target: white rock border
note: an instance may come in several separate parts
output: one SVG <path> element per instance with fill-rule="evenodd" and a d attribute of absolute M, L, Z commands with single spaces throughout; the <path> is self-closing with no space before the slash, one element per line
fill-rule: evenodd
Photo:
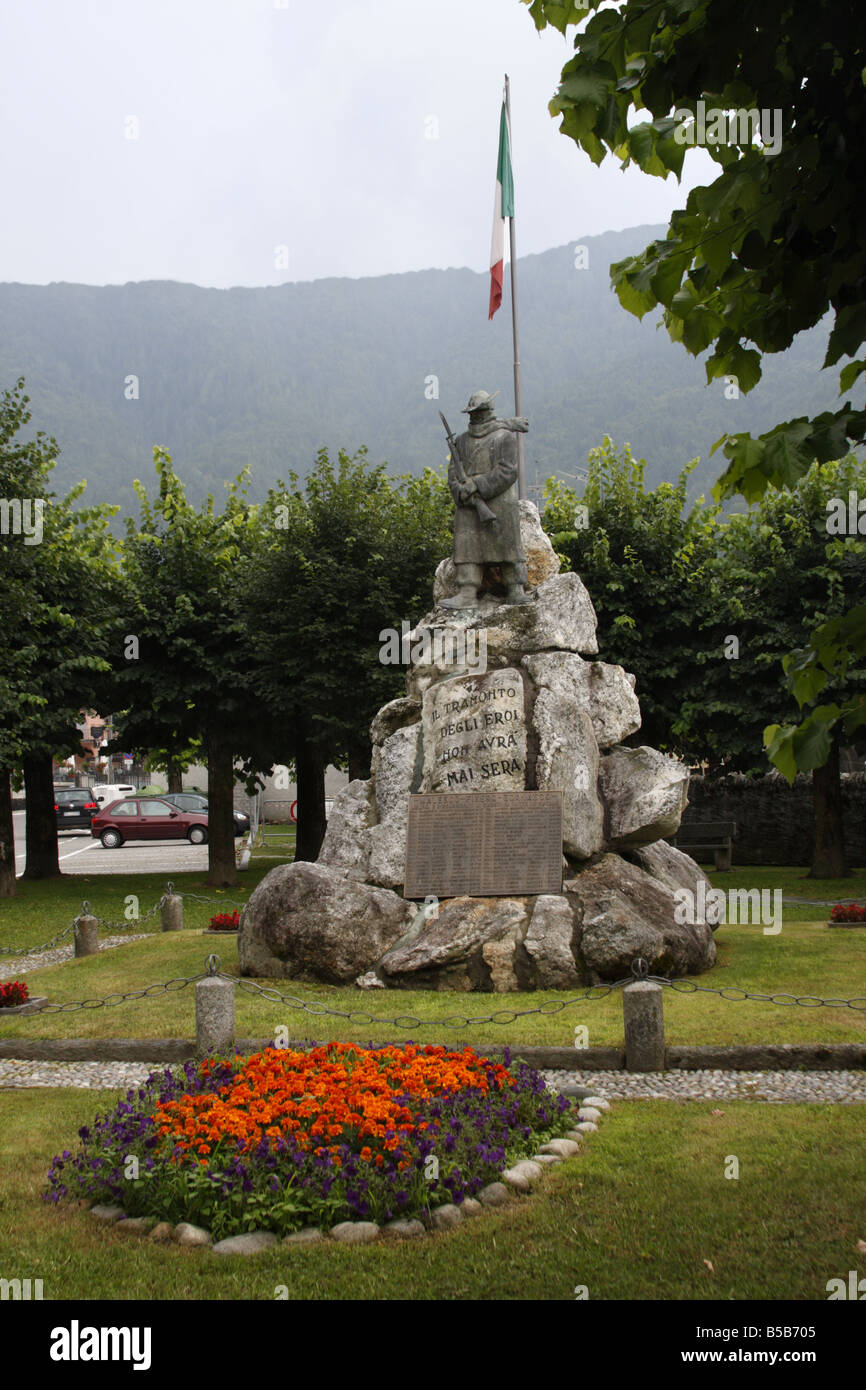
<path fill-rule="evenodd" d="M 515 1194 L 530 1193 L 548 1168 L 578 1157 L 586 1134 L 596 1132 L 603 1113 L 611 1110 L 611 1102 L 598 1097 L 588 1097 L 580 1102 L 576 1124 L 562 1136 L 545 1142 L 531 1158 L 520 1159 L 500 1174 L 500 1180 L 487 1184 L 475 1198 L 465 1198 L 461 1204 L 446 1203 L 432 1209 L 427 1220 L 416 1217 L 398 1217 L 382 1225 L 367 1221 L 343 1221 L 327 1232 L 317 1227 L 306 1227 L 281 1239 L 274 1232 L 254 1231 L 237 1234 L 214 1243 L 210 1232 L 185 1221 L 172 1226 L 153 1217 L 127 1218 L 122 1208 L 114 1205 L 97 1204 L 89 1208 L 90 1214 L 100 1222 L 159 1243 L 174 1243 L 186 1247 L 204 1247 L 219 1255 L 253 1255 L 277 1245 L 304 1247 L 330 1240 L 337 1243 L 354 1245 L 369 1244 L 381 1239 L 409 1239 L 453 1229 L 485 1210 L 508 1205 Z"/>

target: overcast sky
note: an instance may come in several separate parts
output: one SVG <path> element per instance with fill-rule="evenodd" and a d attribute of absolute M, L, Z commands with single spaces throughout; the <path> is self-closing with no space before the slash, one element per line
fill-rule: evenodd
<path fill-rule="evenodd" d="M 521 0 L 142 0 L 29 0 L 0 12 L 0 144 L 4 189 L 0 236 L 0 280 L 39 283 L 66 281 L 100 284 L 165 278 L 220 287 L 465 266 L 480 272 L 488 262 L 503 72 L 511 75 L 517 254 L 535 253 L 611 229 L 667 220 L 690 186 L 719 172 L 702 150 L 688 153 L 683 185 L 620 169 L 613 157 L 598 170 L 558 128 L 546 109 L 572 45 L 553 30 L 539 36 Z"/>

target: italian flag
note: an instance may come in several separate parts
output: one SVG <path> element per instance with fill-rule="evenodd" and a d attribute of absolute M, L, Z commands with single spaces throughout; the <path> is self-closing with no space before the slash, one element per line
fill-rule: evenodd
<path fill-rule="evenodd" d="M 491 276 L 489 310 L 489 320 L 501 305 L 506 242 L 505 231 L 506 219 L 514 217 L 514 199 L 513 178 L 510 151 L 510 133 L 505 102 L 503 101 L 501 112 L 495 198 L 490 262 L 491 266 Z"/>

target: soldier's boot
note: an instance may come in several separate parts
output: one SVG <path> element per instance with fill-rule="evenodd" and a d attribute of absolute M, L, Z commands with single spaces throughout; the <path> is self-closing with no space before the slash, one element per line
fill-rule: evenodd
<path fill-rule="evenodd" d="M 532 597 L 525 589 L 528 579 L 526 564 L 512 563 L 503 565 L 503 578 L 506 583 L 506 604 L 511 605 L 526 604 L 532 602 Z"/>
<path fill-rule="evenodd" d="M 456 567 L 456 576 L 459 587 L 458 593 L 450 599 L 441 600 L 439 606 L 451 609 L 458 609 L 476 606 L 478 602 L 478 589 L 482 580 L 482 567 L 471 564 L 460 563 Z"/>
<path fill-rule="evenodd" d="M 439 607 L 451 609 L 462 609 L 476 606 L 478 602 L 478 594 L 475 585 L 463 585 L 454 597 L 440 601 Z"/>

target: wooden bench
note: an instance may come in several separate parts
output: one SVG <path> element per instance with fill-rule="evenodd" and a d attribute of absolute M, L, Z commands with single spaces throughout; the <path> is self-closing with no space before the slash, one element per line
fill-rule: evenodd
<path fill-rule="evenodd" d="M 732 866 L 732 841 L 736 833 L 736 824 L 732 822 L 683 821 L 673 841 L 674 845 L 685 853 L 689 853 L 696 857 L 710 850 L 714 853 L 715 869 L 722 871 L 730 870 Z"/>

